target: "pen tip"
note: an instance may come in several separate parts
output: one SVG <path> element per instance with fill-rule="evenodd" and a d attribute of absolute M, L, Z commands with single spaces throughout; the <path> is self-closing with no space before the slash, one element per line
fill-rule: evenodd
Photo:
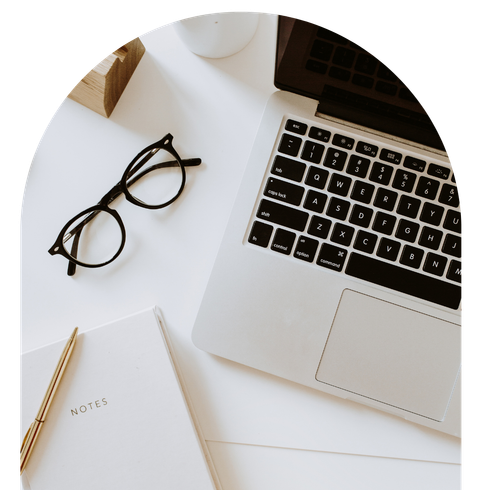
<path fill-rule="evenodd" d="M 76 327 L 72 333 L 70 337 L 72 338 L 70 339 L 72 339 L 76 337 L 78 332 L 78 327 Z"/>

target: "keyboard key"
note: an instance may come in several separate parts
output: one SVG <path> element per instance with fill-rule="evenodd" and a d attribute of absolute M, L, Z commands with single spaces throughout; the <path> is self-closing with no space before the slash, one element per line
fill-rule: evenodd
<path fill-rule="evenodd" d="M 439 181 L 422 176 L 421 176 L 418 183 L 415 193 L 418 196 L 433 200 L 436 196 L 440 185 Z"/>
<path fill-rule="evenodd" d="M 369 225 L 373 214 L 373 210 L 369 208 L 355 204 L 351 213 L 349 220 L 350 223 L 367 228 Z"/>
<path fill-rule="evenodd" d="M 278 148 L 279 152 L 286 154 L 290 156 L 297 156 L 302 142 L 301 138 L 287 134 L 283 134 Z"/>
<path fill-rule="evenodd" d="M 443 226 L 446 229 L 454 232 L 461 233 L 461 213 L 450 209 L 448 210 L 444 221 Z"/>
<path fill-rule="evenodd" d="M 271 171 L 271 173 L 293 181 L 299 182 L 302 180 L 306 166 L 304 163 L 300 162 L 278 155 L 275 158 Z"/>
<path fill-rule="evenodd" d="M 347 257 L 347 250 L 328 244 L 324 243 L 322 246 L 316 263 L 321 266 L 332 270 L 341 271 Z"/>
<path fill-rule="evenodd" d="M 332 223 L 330 220 L 314 215 L 311 220 L 310 224 L 308 228 L 308 234 L 315 236 L 322 239 L 326 239 Z"/>
<path fill-rule="evenodd" d="M 438 276 L 442 276 L 444 272 L 447 262 L 447 258 L 430 252 L 427 255 L 423 268 L 424 271 Z"/>
<path fill-rule="evenodd" d="M 400 263 L 416 269 L 420 267 L 424 253 L 423 250 L 409 245 L 405 245 L 403 249 L 402 254 L 400 258 Z"/>
<path fill-rule="evenodd" d="M 309 190 L 306 196 L 303 206 L 304 208 L 318 213 L 322 213 L 324 209 L 327 199 L 327 195 L 313 190 Z"/>
<path fill-rule="evenodd" d="M 393 231 L 396 221 L 396 217 L 392 215 L 381 212 L 377 212 L 373 225 L 373 230 L 390 236 Z"/>
<path fill-rule="evenodd" d="M 395 205 L 398 195 L 396 192 L 386 189 L 382 188 L 378 188 L 374 202 L 374 206 L 375 206 L 388 211 L 392 211 Z"/>
<path fill-rule="evenodd" d="M 322 62 L 316 60 L 310 59 L 306 62 L 305 69 L 306 67 L 306 69 L 322 75 L 326 74 L 328 67 L 328 65 Z"/>
<path fill-rule="evenodd" d="M 394 181 L 393 179 L 392 187 L 409 193 L 411 192 L 414 186 L 416 179 L 416 174 L 400 169 L 398 169 L 395 174 Z"/>
<path fill-rule="evenodd" d="M 349 246 L 352 240 L 354 233 L 355 229 L 342 223 L 336 223 L 333 228 L 332 233 L 330 237 L 330 241 L 346 246 Z"/>
<path fill-rule="evenodd" d="M 291 132 L 293 132 L 301 135 L 305 135 L 307 128 L 307 124 L 303 123 L 290 119 L 288 119 L 285 125 L 285 129 Z"/>
<path fill-rule="evenodd" d="M 336 66 L 332 66 L 329 71 L 329 76 L 331 77 L 342 81 L 345 82 L 349 81 L 350 77 L 350 71 L 347 70 Z"/>
<path fill-rule="evenodd" d="M 419 172 L 423 172 L 426 166 L 426 162 L 420 159 L 415 158 L 410 156 L 406 156 L 403 165 L 405 167 Z"/>
<path fill-rule="evenodd" d="M 401 239 L 412 243 L 415 242 L 420 226 L 419 224 L 403 219 L 401 219 L 398 224 L 398 226 L 395 235 L 396 237 Z"/>
<path fill-rule="evenodd" d="M 378 64 L 378 60 L 371 56 L 366 53 L 359 53 L 356 62 L 355 66 L 355 70 L 368 75 L 373 75 Z"/>
<path fill-rule="evenodd" d="M 397 165 L 400 164 L 402 158 L 402 154 L 391 150 L 386 149 L 382 149 L 379 156 L 380 160 L 395 164 Z"/>
<path fill-rule="evenodd" d="M 301 232 L 304 231 L 309 215 L 306 212 L 293 208 L 271 201 L 264 199 L 262 199 L 256 216 L 261 219 L 283 226 L 291 228 Z"/>
<path fill-rule="evenodd" d="M 338 134 L 335 134 L 333 138 L 332 143 L 333 145 L 341 147 L 350 150 L 354 147 L 354 139 L 349 137 Z"/>
<path fill-rule="evenodd" d="M 461 261 L 451 260 L 446 277 L 451 280 L 456 281 L 460 283 L 461 281 L 462 270 L 461 269 Z"/>
<path fill-rule="evenodd" d="M 397 213 L 410 218 L 416 218 L 421 204 L 421 200 L 406 195 L 402 195 L 399 203 L 397 209 Z"/>
<path fill-rule="evenodd" d="M 442 239 L 443 233 L 442 231 L 427 227 L 424 226 L 421 233 L 419 240 L 419 244 L 424 247 L 429 248 L 433 250 L 437 250 L 438 249 Z"/>
<path fill-rule="evenodd" d="M 335 169 L 339 171 L 342 171 L 346 162 L 347 154 L 346 152 L 332 148 L 328 148 L 325 160 L 323 164 L 324 166 Z"/>
<path fill-rule="evenodd" d="M 420 217 L 420 220 L 429 224 L 436 226 L 440 224 L 444 211 L 443 207 L 436 205 L 432 203 L 426 202 L 423 207 Z"/>
<path fill-rule="evenodd" d="M 369 168 L 370 162 L 367 158 L 361 157 L 357 155 L 351 155 L 346 171 L 347 173 L 355 176 L 359 178 L 365 178 L 367 174 Z"/>
<path fill-rule="evenodd" d="M 447 234 L 442 248 L 442 252 L 447 254 L 453 256 L 460 258 L 461 256 L 461 237 L 449 234 Z"/>
<path fill-rule="evenodd" d="M 316 39 L 313 44 L 310 54 L 311 56 L 319 59 L 323 61 L 329 61 L 329 60 L 334 48 L 334 44 L 317 39 Z"/>
<path fill-rule="evenodd" d="M 382 237 L 377 252 L 377 256 L 393 261 L 397 260 L 398 253 L 400 249 L 401 245 L 400 243 L 390 239 Z"/>
<path fill-rule="evenodd" d="M 356 55 L 356 52 L 350 49 L 340 46 L 336 48 L 334 56 L 332 62 L 337 65 L 347 68 L 351 68 Z"/>
<path fill-rule="evenodd" d="M 400 267 L 396 265 L 381 261 L 371 257 L 354 252 L 352 252 L 347 263 L 345 273 L 354 277 L 403 293 L 443 306 L 453 309 L 458 309 L 461 299 L 461 290 L 460 286 L 414 271 Z"/>
<path fill-rule="evenodd" d="M 331 134 L 329 131 L 315 127 L 311 127 L 308 134 L 308 137 L 313 139 L 327 143 L 330 140 Z"/>
<path fill-rule="evenodd" d="M 294 242 L 296 237 L 295 233 L 279 228 L 276 231 L 271 247 L 271 250 L 287 255 L 291 253 Z"/>
<path fill-rule="evenodd" d="M 329 172 L 321 168 L 310 166 L 305 182 L 308 185 L 316 188 L 323 189 L 325 186 L 329 173 Z"/>
<path fill-rule="evenodd" d="M 354 248 L 369 254 L 373 253 L 377 240 L 377 236 L 371 233 L 369 233 L 363 230 L 359 230 L 354 243 Z"/>
<path fill-rule="evenodd" d="M 378 70 L 377 76 L 386 80 L 391 81 L 397 81 L 398 79 L 396 75 L 388 68 L 384 65 L 385 64 L 380 63 Z"/>
<path fill-rule="evenodd" d="M 377 84 L 376 82 L 375 90 L 385 94 L 393 96 L 396 95 L 397 90 L 397 86 L 393 84 L 385 82 L 381 80 L 378 80 Z"/>
<path fill-rule="evenodd" d="M 428 168 L 427 173 L 432 176 L 437 177 L 441 179 L 446 180 L 449 178 L 450 173 L 450 169 L 446 167 L 436 164 L 431 163 Z"/>
<path fill-rule="evenodd" d="M 374 192 L 374 186 L 370 184 L 363 181 L 355 181 L 350 197 L 355 200 L 368 204 L 371 200 L 372 196 Z"/>
<path fill-rule="evenodd" d="M 331 217 L 335 218 L 339 220 L 345 220 L 347 216 L 350 207 L 350 203 L 335 197 L 331 197 L 326 214 Z"/>
<path fill-rule="evenodd" d="M 376 161 L 373 165 L 369 178 L 371 181 L 379 183 L 384 185 L 388 185 L 390 181 L 393 171 L 393 167 Z"/>
<path fill-rule="evenodd" d="M 320 163 L 324 150 L 325 146 L 308 140 L 305 143 L 301 156 L 302 159 L 313 163 Z"/>
<path fill-rule="evenodd" d="M 440 203 L 449 205 L 455 207 L 459 207 L 459 198 L 456 186 L 448 184 L 444 184 L 441 191 L 439 198 Z"/>
<path fill-rule="evenodd" d="M 247 242 L 266 248 L 268 246 L 271 235 L 273 230 L 273 226 L 257 221 L 255 221 L 252 226 L 252 228 Z"/>
<path fill-rule="evenodd" d="M 343 175 L 334 173 L 331 177 L 329 184 L 328 189 L 331 193 L 343 196 L 345 197 L 349 193 L 349 189 L 352 181 L 352 179 Z"/>
<path fill-rule="evenodd" d="M 370 89 L 373 87 L 374 83 L 374 79 L 368 76 L 362 75 L 358 73 L 355 73 L 352 78 L 352 83 L 359 86 Z"/>
<path fill-rule="evenodd" d="M 286 181 L 274 178 L 269 178 L 263 194 L 267 197 L 298 206 L 301 201 L 304 193 L 304 188 Z"/>
<path fill-rule="evenodd" d="M 373 157 L 375 157 L 377 154 L 379 148 L 377 146 L 367 143 L 360 141 L 359 141 L 356 146 L 356 152 Z"/>
<path fill-rule="evenodd" d="M 297 243 L 296 248 L 294 252 L 294 257 L 312 263 L 318 246 L 319 241 L 304 236 L 300 236 Z"/>

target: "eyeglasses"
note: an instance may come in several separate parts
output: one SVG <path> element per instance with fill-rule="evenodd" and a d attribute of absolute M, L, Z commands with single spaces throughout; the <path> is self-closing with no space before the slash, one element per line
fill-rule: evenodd
<path fill-rule="evenodd" d="M 70 220 L 63 228 L 49 251 L 51 255 L 59 254 L 69 260 L 67 275 L 71 276 L 75 274 L 77 265 L 89 268 L 103 267 L 116 259 L 123 250 L 126 239 L 126 232 L 119 214 L 107 206 L 123 193 L 132 204 L 149 209 L 161 209 L 173 203 L 183 191 L 186 180 L 185 167 L 200 165 L 202 159 L 196 158 L 182 160 L 172 145 L 173 135 L 167 134 L 164 138 L 145 148 L 133 159 L 124 172 L 120 181 L 95 205 L 83 211 Z M 164 150 L 164 160 L 155 164 L 155 155 Z"/>

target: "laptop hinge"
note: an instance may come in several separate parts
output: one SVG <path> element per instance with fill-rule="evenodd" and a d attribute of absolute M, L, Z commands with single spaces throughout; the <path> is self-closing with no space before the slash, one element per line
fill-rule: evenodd
<path fill-rule="evenodd" d="M 335 111 L 335 104 L 330 101 L 319 101 L 315 115 L 320 118 L 334 122 L 338 124 L 359 130 L 400 143 L 435 154 L 436 155 L 444 158 L 448 158 L 447 152 L 429 145 L 406 139 L 386 131 L 361 124 L 332 115 Z M 366 114 L 364 120 L 373 123 L 375 116 Z M 345 118 L 345 106 L 342 110 Z"/>

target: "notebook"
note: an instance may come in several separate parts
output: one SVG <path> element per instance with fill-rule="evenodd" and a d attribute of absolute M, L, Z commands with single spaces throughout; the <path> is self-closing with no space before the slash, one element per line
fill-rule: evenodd
<path fill-rule="evenodd" d="M 460 436 L 461 214 L 455 177 L 442 142 L 431 121 L 410 90 L 374 56 L 334 32 L 297 20 L 279 17 L 274 92 L 267 104 L 193 330 L 193 342 L 201 349 L 324 392 L 364 404 L 448 434 Z"/>
<path fill-rule="evenodd" d="M 79 334 L 76 345 L 23 476 L 24 487 L 32 490 L 81 489 L 125 489 L 148 488 L 216 490 L 220 488 L 218 479 L 176 365 L 172 357 L 169 339 L 157 310 L 152 308 L 128 317 Z M 36 414 L 66 340 L 26 353 L 22 357 L 22 431 L 26 431 Z"/>

